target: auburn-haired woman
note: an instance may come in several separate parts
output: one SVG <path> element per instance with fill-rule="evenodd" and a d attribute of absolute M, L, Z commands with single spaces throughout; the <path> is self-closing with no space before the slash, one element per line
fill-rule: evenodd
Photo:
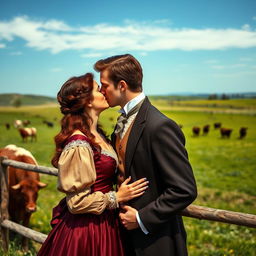
<path fill-rule="evenodd" d="M 144 178 L 129 184 L 130 178 L 127 179 L 122 183 L 117 192 L 113 191 L 113 186 L 115 178 L 115 172 L 117 164 L 117 157 L 113 149 L 106 138 L 102 130 L 98 126 L 98 119 L 101 112 L 109 107 L 104 95 L 100 92 L 98 84 L 95 82 L 91 73 L 86 74 L 78 77 L 73 77 L 63 84 L 57 96 L 60 106 L 61 111 L 64 115 L 61 121 L 61 132 L 55 137 L 56 151 L 51 163 L 58 168 L 58 190 L 67 194 L 53 210 L 53 217 L 51 221 L 52 229 L 37 255 L 50 256 L 66 255 L 71 256 L 87 255 L 94 256 L 120 256 L 124 255 L 124 251 L 120 233 L 117 209 L 120 203 L 125 202 L 134 198 L 142 195 L 147 187 L 147 182 Z"/>

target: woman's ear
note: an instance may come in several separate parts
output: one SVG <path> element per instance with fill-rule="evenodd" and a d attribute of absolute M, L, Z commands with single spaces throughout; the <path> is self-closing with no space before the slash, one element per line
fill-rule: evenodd
<path fill-rule="evenodd" d="M 90 108 L 92 107 L 92 103 L 90 101 L 88 104 L 87 102 L 87 107 Z"/>

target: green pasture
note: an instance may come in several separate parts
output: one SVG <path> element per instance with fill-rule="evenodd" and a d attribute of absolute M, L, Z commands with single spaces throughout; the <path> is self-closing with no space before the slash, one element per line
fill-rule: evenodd
<path fill-rule="evenodd" d="M 242 212 L 256 214 L 256 180 L 255 176 L 256 166 L 256 112 L 233 113 L 228 111 L 218 112 L 209 111 L 205 105 L 199 109 L 195 108 L 185 112 L 182 107 L 176 108 L 163 101 L 153 102 L 161 109 L 163 113 L 181 125 L 186 138 L 186 146 L 196 179 L 198 187 L 198 197 L 194 204 L 210 207 Z M 12 143 L 22 147 L 32 152 L 40 165 L 51 166 L 50 162 L 54 149 L 53 137 L 59 132 L 59 123 L 61 116 L 57 106 L 46 106 L 24 107 L 18 108 L 0 107 L 0 148 Z M 188 237 L 189 256 L 207 255 L 216 256 L 227 255 L 252 256 L 256 255 L 256 229 L 188 218 L 184 218 Z M 41 175 L 41 181 L 48 183 L 47 187 L 40 191 L 38 201 L 38 211 L 32 215 L 30 227 L 46 234 L 50 231 L 50 223 L 52 209 L 64 195 L 56 190 L 56 177 Z M 8 122 L 12 124 L 15 119 L 30 120 L 32 126 L 37 128 L 38 132 L 37 142 L 31 142 L 23 143 L 17 130 L 12 126 L 10 130 L 6 130 L 4 123 Z M 101 123 L 105 130 L 110 134 L 118 114 L 115 109 L 109 109 L 102 114 Z M 30 243 L 31 250 L 24 254 L 19 247 L 19 240 L 15 240 L 11 245 L 9 255 L 35 255 L 40 245 L 34 242 Z M 230 139 L 221 139 L 219 130 L 214 130 L 212 125 L 216 122 L 221 122 L 223 127 L 233 128 Z M 201 135 L 194 137 L 192 133 L 192 126 L 202 127 L 207 124 L 211 125 L 209 134 L 205 136 Z M 241 140 L 238 139 L 240 127 L 248 127 L 248 133 L 245 139 Z M 248 105 L 248 101 L 244 100 L 244 104 L 239 103 L 235 109 L 241 108 L 240 104 L 246 109 L 251 109 L 255 104 L 255 100 Z M 49 128 L 43 123 L 44 119 L 54 123 L 54 128 Z M 225 106 L 226 110 L 231 107 Z"/>
<path fill-rule="evenodd" d="M 167 105 L 182 106 L 201 107 L 205 107 L 209 108 L 210 107 L 216 108 L 237 109 L 256 109 L 256 99 L 249 98 L 247 99 L 230 99 L 226 100 L 218 99 L 213 100 L 201 99 L 181 100 L 173 99 L 165 100 L 160 98 L 155 101 L 159 104 L 160 102 L 162 105 L 169 104 Z"/>

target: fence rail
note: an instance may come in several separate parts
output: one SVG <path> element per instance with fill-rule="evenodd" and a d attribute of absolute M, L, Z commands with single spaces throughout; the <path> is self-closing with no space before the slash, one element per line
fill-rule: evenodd
<path fill-rule="evenodd" d="M 10 166 L 23 169 L 29 171 L 41 173 L 49 175 L 57 176 L 58 172 L 56 168 L 52 168 L 43 166 L 37 166 L 16 161 L 7 159 L 3 157 L 0 157 L 0 161 L 1 195 L 0 223 L 2 242 L 2 248 L 6 251 L 8 251 L 9 233 L 9 229 L 39 243 L 43 243 L 47 237 L 47 235 L 33 230 L 25 227 L 9 220 L 8 207 L 9 196 L 8 191 L 8 174 L 7 167 Z M 231 224 L 256 228 L 256 215 L 238 212 L 224 210 L 194 205 L 191 205 L 179 213 L 183 216 L 204 220 L 214 221 Z"/>

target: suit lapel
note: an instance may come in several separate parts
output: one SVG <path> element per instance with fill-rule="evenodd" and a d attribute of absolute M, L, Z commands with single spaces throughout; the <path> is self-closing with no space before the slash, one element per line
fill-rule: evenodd
<path fill-rule="evenodd" d="M 127 142 L 125 157 L 125 173 L 126 177 L 128 177 L 130 173 L 130 169 L 132 160 L 135 152 L 136 150 L 137 144 L 140 138 L 145 126 L 146 116 L 147 118 L 147 112 L 150 105 L 150 103 L 147 97 L 146 97 L 140 108 L 138 113 L 136 117 L 132 128 Z"/>

